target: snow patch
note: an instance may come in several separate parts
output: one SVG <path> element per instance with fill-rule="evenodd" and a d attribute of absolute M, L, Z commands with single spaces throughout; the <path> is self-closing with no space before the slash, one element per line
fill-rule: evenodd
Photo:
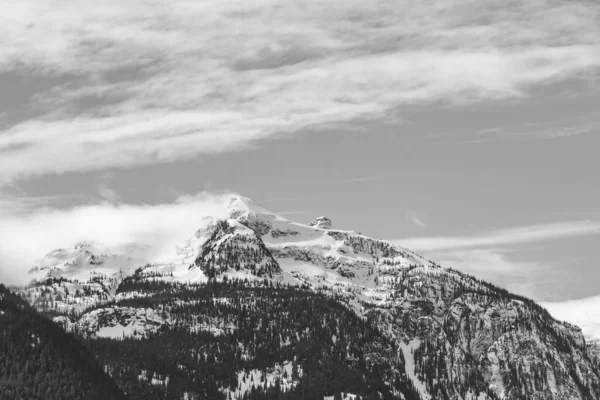
<path fill-rule="evenodd" d="M 255 369 L 248 371 L 239 371 L 237 374 L 237 387 L 234 391 L 229 388 L 222 388 L 221 390 L 226 396 L 226 398 L 242 398 L 245 394 L 250 392 L 254 388 L 274 387 L 278 379 L 282 391 L 285 392 L 291 390 L 299 383 L 299 379 L 302 375 L 302 370 L 300 366 L 297 366 L 297 379 L 294 379 L 293 367 L 293 363 L 288 360 L 281 364 L 277 364 L 273 367 L 265 371 Z"/>
<path fill-rule="evenodd" d="M 349 393 L 342 393 L 342 400 L 355 400 L 357 396 L 357 395 Z M 335 400 L 335 396 L 325 396 L 323 400 Z"/>
<path fill-rule="evenodd" d="M 502 377 L 500 370 L 499 360 L 496 353 L 494 349 L 490 349 L 488 352 L 487 357 L 490 364 L 490 369 L 491 375 L 489 388 L 495 392 L 499 396 L 500 400 L 505 398 L 505 390 Z"/>
<path fill-rule="evenodd" d="M 415 338 L 411 340 L 408 344 L 401 342 L 400 345 L 405 361 L 405 370 L 408 377 L 412 382 L 414 387 L 420 394 L 423 400 L 431 400 L 431 396 L 428 392 L 425 383 L 420 380 L 416 375 L 415 370 L 414 353 L 413 355 L 414 350 L 418 348 L 420 344 L 420 340 Z"/>
<path fill-rule="evenodd" d="M 170 378 L 168 376 L 164 377 L 156 373 L 153 373 L 143 369 L 138 377 L 139 382 L 140 381 L 148 382 L 152 385 L 157 386 L 163 386 L 165 387 L 169 385 Z"/>

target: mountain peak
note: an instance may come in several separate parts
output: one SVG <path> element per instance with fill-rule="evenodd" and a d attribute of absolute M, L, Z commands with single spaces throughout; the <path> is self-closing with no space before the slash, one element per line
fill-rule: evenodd
<path fill-rule="evenodd" d="M 97 243 L 94 242 L 89 240 L 85 240 L 77 243 L 74 246 L 74 250 L 76 251 L 80 251 L 88 249 L 90 249 L 96 245 Z"/>
<path fill-rule="evenodd" d="M 311 226 L 323 229 L 332 229 L 332 220 L 324 216 L 319 216 L 321 217 L 318 217 L 309 224 L 309 226 Z"/>
<path fill-rule="evenodd" d="M 227 207 L 229 214 L 231 218 L 236 219 L 241 216 L 250 214 L 257 215 L 265 214 L 268 215 L 275 215 L 274 213 L 268 210 L 254 200 L 250 198 L 237 195 L 233 195 L 230 199 Z"/>

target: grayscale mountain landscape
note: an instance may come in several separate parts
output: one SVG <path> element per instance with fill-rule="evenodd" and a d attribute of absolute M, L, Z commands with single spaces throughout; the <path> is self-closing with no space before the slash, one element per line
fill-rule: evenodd
<path fill-rule="evenodd" d="M 600 233 L 600 3 L 585 0 L 443 1 L 261 0 L 250 2 L 195 0 L 110 0 L 99 2 L 44 0 L 0 1 L 0 400 L 161 400 L 600 400 L 600 273 L 597 250 Z"/>

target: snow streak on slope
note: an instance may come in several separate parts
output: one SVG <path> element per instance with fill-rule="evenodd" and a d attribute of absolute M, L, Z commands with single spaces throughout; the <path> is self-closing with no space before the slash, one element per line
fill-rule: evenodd
<path fill-rule="evenodd" d="M 404 357 L 405 366 L 406 370 L 406 374 L 413 384 L 415 388 L 423 400 L 430 400 L 431 398 L 424 383 L 419 378 L 415 372 L 415 360 L 413 352 L 418 348 L 421 343 L 418 339 L 414 339 L 407 343 L 400 343 L 400 348 Z"/>
<path fill-rule="evenodd" d="M 432 398 L 428 393 L 426 386 L 419 378 L 415 373 L 414 350 L 418 348 L 420 344 L 419 339 L 415 339 L 411 340 L 408 344 L 400 343 L 401 350 L 403 354 L 405 361 L 405 368 L 408 378 L 412 381 L 414 386 L 417 390 L 423 400 L 429 400 Z"/>

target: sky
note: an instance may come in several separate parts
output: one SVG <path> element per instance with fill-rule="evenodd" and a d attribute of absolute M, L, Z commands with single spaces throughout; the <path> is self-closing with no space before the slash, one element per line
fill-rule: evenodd
<path fill-rule="evenodd" d="M 142 239 L 162 243 L 191 234 L 203 215 L 210 214 L 228 193 L 240 193 L 293 220 L 308 222 L 320 214 L 330 217 L 338 229 L 351 229 L 409 247 L 431 259 L 488 280 L 560 310 L 576 310 L 584 317 L 600 303 L 600 271 L 596 251 L 600 235 L 600 3 L 594 1 L 526 0 L 433 0 L 423 1 L 259 0 L 254 2 L 187 0 L 108 0 L 94 4 L 80 0 L 4 0 L 0 9 L 0 281 L 19 281 L 31 261 L 57 246 L 67 247 L 84 235 L 117 241 Z"/>

